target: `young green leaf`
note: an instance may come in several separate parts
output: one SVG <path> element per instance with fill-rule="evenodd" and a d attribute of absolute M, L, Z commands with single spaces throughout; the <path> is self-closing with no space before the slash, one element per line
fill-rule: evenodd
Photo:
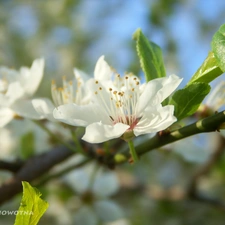
<path fill-rule="evenodd" d="M 210 90 L 210 86 L 206 83 L 193 83 L 184 88 L 179 90 L 174 93 L 170 100 L 169 105 L 173 105 L 175 106 L 175 110 L 174 114 L 177 119 L 180 120 L 193 114 L 196 112 L 199 106 L 205 97 L 209 92 Z"/>
<path fill-rule="evenodd" d="M 203 63 L 197 71 L 192 77 L 188 84 L 189 85 L 196 82 L 203 82 L 208 83 L 210 82 L 219 76 L 223 73 L 219 66 L 217 61 L 213 52 L 209 52 L 208 56 L 207 57 Z"/>
<path fill-rule="evenodd" d="M 159 46 L 152 42 L 149 42 L 142 32 L 141 29 L 137 29 L 133 36 L 133 37 L 136 41 L 136 47 L 138 56 L 140 60 L 140 64 L 144 72 L 145 76 L 147 82 L 153 79 L 166 76 L 162 54 L 162 52 Z"/>
<path fill-rule="evenodd" d="M 43 200 L 40 198 L 41 194 L 37 189 L 32 187 L 28 182 L 22 181 L 23 189 L 23 195 L 21 203 L 17 213 L 16 219 L 14 225 L 36 225 L 48 207 L 48 203 Z"/>
<path fill-rule="evenodd" d="M 224 73 L 225 71 L 225 25 L 224 23 L 214 35 L 212 41 L 212 49 L 218 64 L 220 68 Z"/>

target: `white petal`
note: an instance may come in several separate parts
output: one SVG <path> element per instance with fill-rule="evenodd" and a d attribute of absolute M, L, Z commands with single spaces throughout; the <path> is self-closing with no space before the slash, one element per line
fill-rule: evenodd
<path fill-rule="evenodd" d="M 32 101 L 30 100 L 17 100 L 16 102 L 12 104 L 10 108 L 17 114 L 22 117 L 32 119 L 38 120 L 40 119 L 44 119 L 42 118 L 44 117 L 37 113 L 32 104 Z"/>
<path fill-rule="evenodd" d="M 168 106 L 160 107 L 154 111 L 154 109 L 144 111 L 142 119 L 139 122 L 134 129 L 134 134 L 137 136 L 142 134 L 153 133 L 163 130 L 167 128 L 177 120 L 175 116 L 174 118 L 174 106 L 170 105 L 166 105 Z"/>
<path fill-rule="evenodd" d="M 216 85 L 214 89 L 212 90 L 208 96 L 205 104 L 210 107 L 214 109 L 216 111 L 218 111 L 220 107 L 223 107 L 221 106 L 225 105 L 225 82 L 223 81 L 220 82 L 220 83 Z"/>
<path fill-rule="evenodd" d="M 114 125 L 106 125 L 101 122 L 97 122 L 89 125 L 86 127 L 85 135 L 81 138 L 84 140 L 90 143 L 99 143 L 107 141 L 111 139 L 117 138 L 121 136 L 129 127 L 130 126 L 120 123 L 118 123 Z"/>
<path fill-rule="evenodd" d="M 97 216 L 91 208 L 87 206 L 85 206 L 81 207 L 76 213 L 75 211 L 74 219 L 74 223 L 72 224 L 81 225 L 97 225 L 99 222 Z"/>
<path fill-rule="evenodd" d="M 173 92 L 181 82 L 183 80 L 179 78 L 180 77 L 173 75 L 168 76 L 170 77 L 166 77 L 154 79 L 148 82 L 144 90 L 139 99 L 136 107 L 137 111 L 137 115 L 140 115 L 147 106 L 151 105 L 153 106 L 159 104 Z"/>
<path fill-rule="evenodd" d="M 18 99 L 22 98 L 24 95 L 25 94 L 24 91 L 19 82 L 14 82 L 10 84 L 6 93 L 4 97 L 3 95 L 5 101 L 4 102 L 2 98 L 1 97 L 1 102 L 0 104 L 3 105 L 9 105 L 16 101 Z M 6 101 L 8 102 L 5 102 Z"/>
<path fill-rule="evenodd" d="M 86 73 L 76 68 L 74 68 L 74 74 L 76 79 L 80 79 L 79 80 L 83 85 L 84 81 L 87 81 L 89 77 L 88 76 Z"/>
<path fill-rule="evenodd" d="M 101 56 L 98 60 L 95 67 L 94 73 L 94 77 L 95 79 L 100 81 L 109 80 L 111 79 L 113 72 L 109 65 L 107 63 L 104 59 L 104 56 Z"/>
<path fill-rule="evenodd" d="M 110 118 L 102 112 L 101 107 L 99 107 L 99 105 L 92 104 L 79 106 L 75 104 L 65 104 L 67 105 L 62 105 L 53 110 L 53 114 L 54 118 L 67 124 L 69 124 L 75 126 L 87 126 L 87 125 L 97 121 L 102 121 L 109 122 Z"/>
<path fill-rule="evenodd" d="M 184 79 L 177 77 L 179 76 L 174 75 L 170 75 L 169 77 L 162 78 L 158 78 L 161 80 L 162 84 L 163 87 L 161 88 L 157 94 L 159 98 L 160 103 L 168 97 L 179 85 L 182 81 Z"/>
<path fill-rule="evenodd" d="M 14 113 L 11 109 L 7 108 L 0 108 L 0 125 L 1 129 L 3 127 L 10 122 L 13 118 L 15 114 Z"/>
<path fill-rule="evenodd" d="M 111 172 L 105 172 L 100 175 L 101 176 L 96 177 L 96 178 L 93 185 L 93 192 L 99 197 L 107 197 L 116 193 L 117 192 L 119 188 L 119 184 L 118 179 L 115 173 Z"/>
<path fill-rule="evenodd" d="M 26 67 L 22 67 L 20 71 L 22 78 L 21 82 L 26 93 L 29 96 L 33 95 L 36 91 L 41 81 L 43 76 L 44 64 L 44 59 L 40 58 L 42 59 L 38 59 L 34 60 L 30 69 Z"/>
<path fill-rule="evenodd" d="M 117 220 L 124 217 L 123 211 L 119 205 L 112 201 L 108 200 L 101 200 L 103 201 L 98 201 L 94 203 L 94 208 L 96 212 L 101 219 L 101 220 L 106 222 L 113 221 Z"/>
<path fill-rule="evenodd" d="M 37 112 L 38 113 L 45 118 L 49 119 L 49 120 L 54 122 L 56 121 L 54 117 L 53 116 L 53 111 L 55 108 L 55 107 L 50 99 L 44 98 L 40 98 L 42 99 L 33 99 L 32 102 L 34 108 Z"/>
<path fill-rule="evenodd" d="M 91 176 L 91 175 L 87 173 L 84 169 L 77 169 L 79 170 L 72 171 L 65 176 L 65 180 L 75 192 L 81 194 L 88 190 L 89 180 Z"/>

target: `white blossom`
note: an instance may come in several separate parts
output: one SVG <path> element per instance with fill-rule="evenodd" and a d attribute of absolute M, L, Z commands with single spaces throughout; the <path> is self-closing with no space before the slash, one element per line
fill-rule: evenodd
<path fill-rule="evenodd" d="M 61 105 L 74 103 L 78 105 L 85 105 L 89 103 L 92 93 L 89 88 L 89 84 L 92 79 L 88 79 L 88 76 L 82 71 L 75 68 L 74 71 L 74 80 L 67 81 L 65 76 L 63 76 L 62 81 L 62 87 L 57 87 L 56 83 L 53 79 L 51 87 L 52 101 L 47 98 L 33 99 L 32 103 L 34 107 L 39 114 L 45 118 L 50 120 L 54 122 L 56 121 L 53 115 L 53 110 L 57 107 Z M 101 56 L 97 62 L 95 67 L 94 76 L 95 78 L 98 73 L 98 78 L 103 81 L 106 79 L 110 79 L 112 75 L 112 71 L 103 65 L 107 64 L 104 60 L 104 56 Z"/>
<path fill-rule="evenodd" d="M 209 107 L 213 110 L 216 111 L 220 109 L 221 107 L 225 105 L 225 82 L 223 81 L 222 81 L 218 84 L 217 84 L 210 94 L 207 97 L 205 105 Z"/>
<path fill-rule="evenodd" d="M 31 68 L 23 67 L 18 71 L 4 67 L 0 67 L 0 127 L 3 127 L 11 121 L 15 116 L 26 117 L 32 119 L 39 119 L 41 118 L 39 114 L 37 114 L 32 105 L 30 98 L 36 91 L 43 77 L 44 61 L 43 59 L 36 59 L 32 64 Z"/>
<path fill-rule="evenodd" d="M 116 75 L 114 81 L 110 80 L 109 72 L 107 72 L 103 80 L 103 72 L 99 71 L 101 75 L 99 80 L 97 74 L 89 87 L 93 94 L 92 103 L 87 105 L 80 106 L 76 104 L 70 104 L 62 105 L 56 108 L 53 113 L 55 118 L 65 123 L 76 126 L 82 126 L 86 127 L 86 132 L 82 139 L 91 143 L 100 143 L 111 139 L 120 137 L 125 133 L 131 133 L 136 136 L 143 134 L 157 132 L 165 129 L 177 120 L 173 115 L 174 111 L 174 106 L 170 105 L 164 106 L 161 104 L 177 87 L 180 83 L 182 79 L 174 75 L 168 77 L 160 78 L 152 80 L 146 84 L 141 84 L 139 78 L 130 74 L 124 76 Z M 106 62 L 101 61 L 99 67 L 103 71 L 112 71 Z"/>

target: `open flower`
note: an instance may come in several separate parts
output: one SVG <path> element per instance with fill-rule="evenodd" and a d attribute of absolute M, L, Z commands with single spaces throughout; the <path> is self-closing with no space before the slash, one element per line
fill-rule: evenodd
<path fill-rule="evenodd" d="M 53 103 L 50 99 L 46 98 L 32 99 L 32 103 L 35 109 L 39 115 L 51 121 L 55 122 L 55 120 L 53 116 L 53 112 L 54 108 L 60 105 L 71 103 L 82 104 L 89 102 L 89 99 L 87 95 L 85 95 L 84 81 L 82 77 L 83 76 L 82 72 L 74 68 L 74 72 L 75 76 L 73 80 L 67 81 L 65 76 L 62 77 L 62 87 L 57 87 L 57 86 L 54 80 L 52 81 L 51 90 Z"/>
<path fill-rule="evenodd" d="M 86 132 L 82 139 L 91 143 L 100 143 L 111 139 L 120 137 L 124 135 L 125 139 L 129 136 L 138 136 L 142 134 L 158 132 L 165 129 L 177 120 L 173 115 L 175 106 L 169 105 L 163 107 L 161 103 L 165 99 L 173 92 L 180 83 L 182 79 L 174 75 L 168 77 L 155 79 L 141 86 L 139 78 L 133 75 L 127 75 L 123 77 L 117 74 L 113 82 L 103 82 L 96 80 L 90 85 L 93 95 L 93 99 L 92 104 L 81 106 L 74 104 L 68 104 L 60 106 L 54 110 L 54 117 L 59 120 L 65 123 L 76 126 L 82 126 L 86 127 Z M 106 63 L 102 69 L 107 70 L 105 67 L 110 68 Z"/>
<path fill-rule="evenodd" d="M 52 121 L 56 121 L 53 115 L 53 110 L 57 107 L 61 105 L 70 104 L 74 103 L 78 105 L 85 105 L 89 103 L 92 93 L 89 88 L 89 85 L 93 79 L 88 79 L 88 76 L 83 72 L 75 68 L 74 73 L 75 76 L 73 80 L 67 81 L 65 76 L 63 76 L 62 81 L 62 87 L 57 87 L 55 81 L 52 81 L 51 90 L 53 103 L 49 98 L 32 99 L 32 103 L 37 112 L 42 116 L 47 119 Z M 104 60 L 104 56 L 101 56 L 97 62 L 95 67 L 94 76 L 103 81 L 110 79 L 112 75 L 112 70 L 103 66 L 107 63 Z"/>
<path fill-rule="evenodd" d="M 4 126 L 8 123 L 16 116 L 27 117 L 33 119 L 40 119 L 40 115 L 36 113 L 29 98 L 35 93 L 40 83 L 43 76 L 44 63 L 44 59 L 36 59 L 32 64 L 31 68 L 23 67 L 18 71 L 4 67 L 0 67 L 0 127 Z"/>

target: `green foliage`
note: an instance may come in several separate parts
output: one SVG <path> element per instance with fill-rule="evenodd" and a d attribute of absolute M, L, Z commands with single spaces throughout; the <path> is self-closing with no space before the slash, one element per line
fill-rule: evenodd
<path fill-rule="evenodd" d="M 162 54 L 161 48 L 153 42 L 149 42 L 142 32 L 141 29 L 137 29 L 133 36 L 133 37 L 136 41 L 136 48 L 138 56 L 140 60 L 140 64 L 142 69 L 143 70 L 145 75 L 146 81 L 147 82 L 153 79 L 166 76 Z"/>
<path fill-rule="evenodd" d="M 21 203 L 19 208 L 18 211 L 14 225 L 36 225 L 48 207 L 48 203 L 43 200 L 40 198 L 41 194 L 37 189 L 32 187 L 28 182 L 22 181 L 23 189 L 23 195 Z"/>
<path fill-rule="evenodd" d="M 219 76 L 223 73 L 219 66 L 218 65 L 217 61 L 213 52 L 209 52 L 208 56 L 207 57 L 203 63 L 197 71 L 192 77 L 188 84 L 188 85 L 197 82 L 203 82 L 208 83 L 210 82 Z"/>
<path fill-rule="evenodd" d="M 34 154 L 35 150 L 35 138 L 33 132 L 28 132 L 22 136 L 20 140 L 21 154 L 24 159 L 26 159 L 30 157 Z"/>
<path fill-rule="evenodd" d="M 169 102 L 170 105 L 174 105 L 175 106 L 175 110 L 174 114 L 177 118 L 179 120 L 194 114 L 205 97 L 209 92 L 210 91 L 210 87 L 208 84 L 204 83 L 196 83 L 198 82 L 191 84 L 183 89 L 181 89 L 175 92 L 171 98 Z"/>
<path fill-rule="evenodd" d="M 225 24 L 223 24 L 215 34 L 214 34 L 212 42 L 212 49 L 214 53 L 215 57 L 220 68 L 224 73 L 225 71 Z"/>

